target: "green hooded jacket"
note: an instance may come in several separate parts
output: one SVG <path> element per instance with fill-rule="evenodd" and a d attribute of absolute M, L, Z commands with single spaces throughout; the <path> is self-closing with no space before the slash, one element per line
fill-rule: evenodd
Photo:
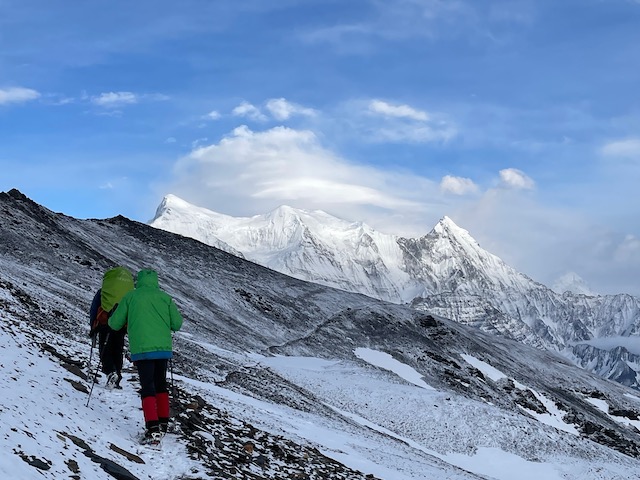
<path fill-rule="evenodd" d="M 171 297 L 159 288 L 157 271 L 145 269 L 138 272 L 136 288 L 125 295 L 114 312 L 109 319 L 108 324 L 114 330 L 121 330 L 126 324 L 132 361 L 151 359 L 157 359 L 172 358 L 172 332 L 181 329 L 183 319 Z"/>

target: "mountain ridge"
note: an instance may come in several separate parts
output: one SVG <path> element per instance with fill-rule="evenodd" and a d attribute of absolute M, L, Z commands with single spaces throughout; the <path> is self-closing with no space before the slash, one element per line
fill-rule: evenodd
<path fill-rule="evenodd" d="M 418 238 L 407 238 L 379 233 L 360 222 L 350 222 L 332 217 L 322 211 L 320 215 L 288 207 L 248 218 L 223 217 L 196 206 L 199 216 L 193 218 L 189 202 L 181 201 L 180 206 L 169 213 L 160 209 L 150 225 L 211 243 L 197 232 L 216 232 L 224 243 L 242 252 L 249 260 L 297 278 L 397 303 L 410 303 L 413 308 L 428 310 L 444 317 L 541 348 L 562 352 L 583 366 L 593 363 L 579 358 L 587 350 L 574 348 L 583 342 L 603 336 L 628 336 L 640 333 L 640 299 L 629 295 L 590 295 L 568 293 L 560 294 L 517 271 L 496 256 L 484 250 L 472 236 L 445 215 L 430 232 Z M 598 349 L 602 363 L 613 365 L 608 373 L 598 370 L 607 378 L 613 378 L 640 389 L 640 364 L 618 356 L 614 362 L 613 350 Z M 280 217 L 279 223 L 273 223 L 272 215 Z"/>

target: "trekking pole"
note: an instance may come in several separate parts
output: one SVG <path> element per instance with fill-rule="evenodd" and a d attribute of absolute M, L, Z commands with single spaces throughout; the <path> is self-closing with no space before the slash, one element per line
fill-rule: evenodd
<path fill-rule="evenodd" d="M 177 418 L 176 420 L 177 412 L 177 390 L 175 386 L 174 380 L 173 369 L 173 363 L 171 357 L 169 360 L 169 367 L 171 383 L 170 408 L 170 418 L 172 426 L 171 431 L 175 432 L 177 427 Z"/>
<path fill-rule="evenodd" d="M 172 401 L 172 402 L 176 400 L 177 394 L 177 390 L 175 386 L 174 380 L 173 369 L 173 364 L 172 359 L 169 359 L 170 372 L 171 380 Z M 175 404 L 174 406 L 174 412 L 175 410 Z"/>
<path fill-rule="evenodd" d="M 107 346 L 108 340 L 109 342 L 110 332 L 108 332 L 105 337 L 104 343 L 101 348 L 98 349 L 99 357 L 99 361 L 93 379 L 86 406 L 88 407 L 94 386 L 96 382 L 99 371 L 102 364 L 102 358 L 104 350 Z M 96 332 L 96 337 L 98 334 Z"/>
<path fill-rule="evenodd" d="M 177 398 L 177 392 L 174 381 L 172 356 L 169 359 L 169 364 L 171 383 L 171 401 L 174 413 L 175 413 L 175 402 Z M 174 336 L 172 331 L 172 333 L 172 346 L 173 344 L 173 338 Z"/>
<path fill-rule="evenodd" d="M 99 371 L 100 368 L 102 363 L 102 360 L 101 355 L 94 375 L 88 398 L 86 405 L 88 408 L 91 397 L 94 386 L 96 382 Z"/>
<path fill-rule="evenodd" d="M 95 347 L 96 343 L 96 336 L 98 335 L 94 335 L 92 338 L 91 348 L 90 351 L 90 355 L 88 363 L 88 369 L 90 372 L 93 351 Z"/>

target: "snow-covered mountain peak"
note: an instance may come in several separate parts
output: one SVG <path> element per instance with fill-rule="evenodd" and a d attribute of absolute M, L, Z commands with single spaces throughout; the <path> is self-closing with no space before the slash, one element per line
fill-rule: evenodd
<path fill-rule="evenodd" d="M 328 233 L 336 233 L 361 229 L 371 232 L 372 228 L 361 222 L 352 222 L 334 216 L 322 210 L 308 210 L 295 208 L 287 205 L 281 205 L 265 215 L 258 215 L 251 218 L 262 220 L 272 221 L 279 219 L 290 222 L 297 222 L 312 230 L 315 233 L 327 232 Z"/>
<path fill-rule="evenodd" d="M 476 278 L 478 276 L 471 271 L 480 272 L 489 284 L 500 284 L 511 283 L 515 280 L 520 283 L 520 274 L 503 262 L 500 258 L 481 248 L 477 241 L 473 238 L 469 232 L 455 224 L 449 217 L 445 216 L 438 223 L 431 232 L 424 237 L 424 255 L 437 271 L 439 276 L 445 280 L 463 273 L 465 278 L 469 278 L 469 274 Z"/>
<path fill-rule="evenodd" d="M 237 256 L 244 258 L 243 254 L 237 249 L 220 239 L 218 234 L 221 226 L 234 224 L 237 220 L 232 217 L 214 212 L 205 208 L 196 206 L 173 194 L 168 194 L 163 199 L 156 211 L 156 216 L 148 223 L 153 227 L 193 238 Z"/>
<path fill-rule="evenodd" d="M 448 228 L 452 227 L 455 228 L 459 228 L 451 218 L 445 215 L 439 221 L 437 225 L 441 226 L 443 228 Z"/>
<path fill-rule="evenodd" d="M 173 208 L 177 208 L 181 210 L 188 209 L 192 207 L 197 208 L 180 198 L 173 194 L 166 194 L 163 198 L 160 204 L 156 210 L 156 214 L 154 218 L 161 216 L 165 212 L 169 211 Z"/>
<path fill-rule="evenodd" d="M 161 205 L 170 205 L 174 204 L 178 206 L 182 206 L 195 207 L 195 206 L 187 202 L 181 198 L 173 194 L 169 193 L 164 197 Z"/>
<path fill-rule="evenodd" d="M 269 213 L 262 215 L 257 215 L 252 217 L 248 225 L 261 229 L 266 228 L 281 229 L 289 237 L 295 234 L 295 229 L 305 229 L 308 223 L 317 223 L 320 216 L 317 212 L 311 212 L 304 210 L 295 208 L 288 205 L 281 205 Z"/>
<path fill-rule="evenodd" d="M 552 289 L 557 293 L 562 294 L 566 292 L 577 294 L 589 295 L 590 296 L 596 295 L 582 278 L 574 272 L 567 272 L 557 279 L 552 286 Z"/>
<path fill-rule="evenodd" d="M 468 231 L 460 227 L 448 216 L 443 216 L 433 230 L 434 233 L 441 237 L 448 238 L 455 241 L 464 246 L 476 249 L 480 248 L 479 244 L 471 235 Z"/>
<path fill-rule="evenodd" d="M 281 205 L 273 210 L 267 215 L 271 217 L 299 217 L 299 213 L 308 213 L 305 211 L 296 209 L 288 205 Z"/>
<path fill-rule="evenodd" d="M 179 197 L 173 194 L 166 194 L 156 210 L 155 218 L 149 223 L 153 224 L 157 222 L 164 223 L 169 223 L 186 221 L 190 222 L 199 221 L 209 218 L 215 218 L 224 222 L 232 221 L 233 217 L 218 213 L 205 208 L 194 205 Z"/>

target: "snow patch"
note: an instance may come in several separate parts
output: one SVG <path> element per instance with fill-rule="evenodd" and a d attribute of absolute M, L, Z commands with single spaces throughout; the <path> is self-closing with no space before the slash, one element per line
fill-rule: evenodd
<path fill-rule="evenodd" d="M 392 372 L 409 382 L 415 385 L 428 390 L 436 390 L 421 379 L 422 375 L 411 367 L 395 359 L 387 353 L 365 348 L 357 348 L 353 351 L 357 357 L 375 366 Z"/>

